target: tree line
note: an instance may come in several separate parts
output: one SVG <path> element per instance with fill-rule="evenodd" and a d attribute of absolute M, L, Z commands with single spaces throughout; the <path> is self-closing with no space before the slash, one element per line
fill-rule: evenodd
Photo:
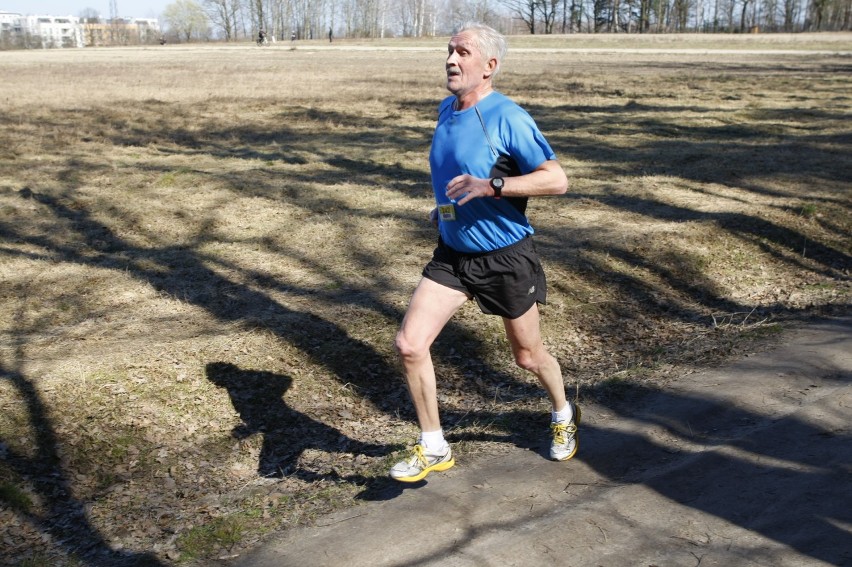
<path fill-rule="evenodd" d="M 839 31 L 852 29 L 852 0 L 176 0 L 165 8 L 161 18 L 173 39 L 181 41 L 208 40 L 240 41 L 257 36 L 260 29 L 277 40 L 340 38 L 420 37 L 450 34 L 461 23 L 468 20 L 484 22 L 507 34 L 527 33 L 532 34 L 598 33 L 763 32 Z"/>
<path fill-rule="evenodd" d="M 826 31 L 849 30 L 852 23 L 852 0 L 505 0 L 501 3 L 531 34 L 544 33 L 652 33 L 711 32 L 715 33 L 756 31 L 777 32 Z"/>

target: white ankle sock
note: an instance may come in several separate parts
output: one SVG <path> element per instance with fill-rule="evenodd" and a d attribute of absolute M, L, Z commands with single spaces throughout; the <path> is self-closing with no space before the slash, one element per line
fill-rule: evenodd
<path fill-rule="evenodd" d="M 573 412 L 572 407 L 570 403 L 566 403 L 565 407 L 559 411 L 552 411 L 552 422 L 556 423 L 559 422 L 567 422 L 571 420 L 573 416 Z"/>
<path fill-rule="evenodd" d="M 420 443 L 428 452 L 436 452 L 445 448 L 447 444 L 443 435 L 443 431 L 439 429 L 440 430 L 429 432 L 421 431 Z"/>

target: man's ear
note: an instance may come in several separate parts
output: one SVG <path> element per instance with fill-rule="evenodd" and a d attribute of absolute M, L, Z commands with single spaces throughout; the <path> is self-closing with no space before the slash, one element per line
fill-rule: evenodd
<path fill-rule="evenodd" d="M 485 76 L 490 77 L 494 74 L 498 66 L 498 62 L 497 59 L 492 57 L 487 61 L 486 68 L 486 72 Z"/>

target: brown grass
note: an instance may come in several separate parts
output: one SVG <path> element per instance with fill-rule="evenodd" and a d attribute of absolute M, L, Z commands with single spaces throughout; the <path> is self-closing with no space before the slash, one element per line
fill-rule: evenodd
<path fill-rule="evenodd" d="M 308 522 L 334 507 L 395 495 L 384 470 L 416 432 L 390 343 L 435 237 L 425 217 L 430 207 L 427 154 L 436 104 L 443 95 L 441 45 L 433 49 L 400 51 L 211 47 L 6 53 L 0 64 L 0 303 L 0 520 L 3 557 L 25 556 L 31 565 L 84 564 L 96 555 L 115 564 L 169 564 L 229 556 L 256 542 L 266 531 Z M 532 202 L 530 211 L 550 281 L 550 303 L 542 312 L 548 345 L 563 365 L 567 384 L 585 399 L 609 405 L 638 383 L 659 387 L 696 365 L 712 364 L 757 345 L 789 323 L 849 311 L 851 61 L 844 55 L 528 52 L 511 53 L 498 87 L 524 104 L 551 140 L 573 184 L 568 197 Z M 499 323 L 468 305 L 449 326 L 435 348 L 445 420 L 462 461 L 516 445 L 537 446 L 548 408 L 542 393 L 511 362 Z"/>

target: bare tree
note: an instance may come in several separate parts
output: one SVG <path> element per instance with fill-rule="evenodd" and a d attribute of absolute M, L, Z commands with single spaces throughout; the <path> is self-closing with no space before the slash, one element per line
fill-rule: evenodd
<path fill-rule="evenodd" d="M 852 21 L 852 0 L 178 0 L 192 2 L 203 2 L 209 17 L 218 32 L 227 40 L 255 33 L 261 26 L 276 37 L 289 37 L 292 31 L 300 38 L 324 38 L 329 30 L 340 36 L 381 38 L 388 31 L 412 37 L 450 33 L 465 21 L 480 21 L 510 33 L 519 26 L 532 34 L 568 33 L 584 31 L 657 33 L 711 30 L 717 32 L 744 32 L 757 24 L 765 31 L 848 30 Z"/>
<path fill-rule="evenodd" d="M 440 30 L 447 33 L 452 33 L 460 24 L 470 21 L 480 22 L 498 29 L 503 25 L 501 9 L 493 7 L 495 0 L 446 0 L 442 2 L 431 0 L 435 31 Z"/>
<path fill-rule="evenodd" d="M 621 8 L 621 4 L 620 0 L 611 0 L 610 19 L 608 27 L 608 31 L 613 32 L 619 32 L 621 28 L 621 20 L 620 16 Z"/>
<path fill-rule="evenodd" d="M 266 14 L 263 0 L 250 0 L 250 10 L 253 16 L 252 19 L 252 36 L 258 31 L 262 29 L 266 29 L 268 26 L 266 20 Z"/>
<path fill-rule="evenodd" d="M 388 7 L 392 4 L 389 0 L 342 0 L 342 17 L 346 23 L 347 35 L 354 36 L 379 38 L 384 36 L 387 24 Z"/>
<path fill-rule="evenodd" d="M 741 33 L 745 31 L 746 27 L 746 19 L 748 6 L 750 0 L 742 0 L 742 7 L 740 19 L 740 25 L 739 30 Z"/>
<path fill-rule="evenodd" d="M 784 3 L 783 8 L 783 30 L 786 32 L 791 32 L 794 28 L 794 23 L 797 16 L 796 15 L 798 4 L 798 0 L 783 0 Z"/>
<path fill-rule="evenodd" d="M 640 0 L 638 19 L 638 29 L 640 33 L 647 33 L 650 29 L 652 0 Z"/>
<path fill-rule="evenodd" d="M 852 18 L 852 0 L 810 0 L 807 10 L 809 23 L 809 28 L 815 31 L 823 31 L 834 30 L 838 31 L 849 30 Z"/>
<path fill-rule="evenodd" d="M 212 24 L 221 31 L 225 40 L 230 41 L 236 39 L 237 31 L 237 19 L 240 9 L 239 0 L 204 0 L 204 5 L 207 14 Z"/>
<path fill-rule="evenodd" d="M 437 12 L 434 0 L 402 0 L 391 4 L 395 4 L 394 16 L 399 28 L 404 36 L 412 36 L 417 37 L 434 35 L 437 23 Z M 459 14 L 459 4 L 454 2 L 450 8 L 452 13 Z"/>
<path fill-rule="evenodd" d="M 559 0 L 538 0 L 537 5 L 538 12 L 541 16 L 541 19 L 544 25 L 544 34 L 552 34 L 556 21 L 559 5 L 560 4 Z"/>
<path fill-rule="evenodd" d="M 98 32 L 101 22 L 98 12 L 92 8 L 84 8 L 80 14 L 80 22 L 82 26 L 84 46 L 94 46 L 99 43 Z"/>
<path fill-rule="evenodd" d="M 502 0 L 502 4 L 509 9 L 512 15 L 523 22 L 526 26 L 531 34 L 536 34 L 536 16 L 540 0 Z"/>
<path fill-rule="evenodd" d="M 185 41 L 207 39 L 209 32 L 209 19 L 203 8 L 194 0 L 174 0 L 176 1 L 166 6 L 162 14 L 163 19 L 177 36 Z"/>
<path fill-rule="evenodd" d="M 570 7 L 568 3 L 569 0 L 563 0 L 562 7 L 562 33 L 575 32 L 573 31 L 580 32 L 582 28 L 583 0 L 570 0 Z"/>
<path fill-rule="evenodd" d="M 674 0 L 672 8 L 672 17 L 674 24 L 674 31 L 679 32 L 683 32 L 688 31 L 690 4 L 689 0 Z"/>

